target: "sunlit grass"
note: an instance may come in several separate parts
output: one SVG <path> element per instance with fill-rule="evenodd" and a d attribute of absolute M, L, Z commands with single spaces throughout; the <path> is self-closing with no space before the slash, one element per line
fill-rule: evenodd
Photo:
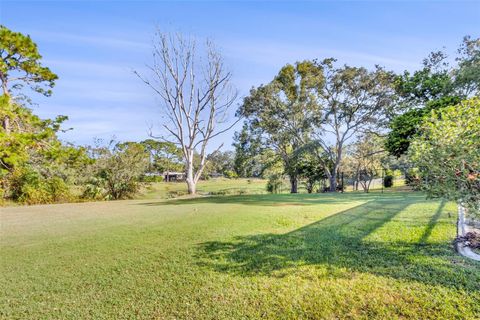
<path fill-rule="evenodd" d="M 197 192 L 202 195 L 211 194 L 231 195 L 240 194 L 263 194 L 267 193 L 266 188 L 266 180 L 253 178 L 251 179 L 237 179 L 215 178 L 216 179 L 204 180 L 200 180 L 197 185 Z M 185 182 L 179 182 L 159 182 L 150 184 L 142 196 L 145 198 L 174 198 L 179 196 L 183 196 L 187 194 L 187 186 Z"/>
<path fill-rule="evenodd" d="M 222 196 L 180 199 L 161 199 L 162 195 L 151 193 L 147 199 L 126 201 L 6 208 L 1 211 L 1 284 L 0 313 L 2 318 L 113 319 L 152 318 L 167 319 L 316 318 L 413 319 L 478 319 L 480 315 L 480 264 L 463 259 L 453 251 L 452 241 L 455 236 L 456 204 L 426 200 L 422 194 L 390 191 L 388 193 L 300 194 Z"/>

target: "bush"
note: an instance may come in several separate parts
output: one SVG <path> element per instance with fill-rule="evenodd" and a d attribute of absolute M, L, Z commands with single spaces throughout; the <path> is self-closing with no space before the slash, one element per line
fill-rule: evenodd
<path fill-rule="evenodd" d="M 133 197 L 140 190 L 141 184 L 141 180 L 148 166 L 148 155 L 143 147 L 136 143 L 118 143 L 112 148 L 105 147 L 95 150 L 96 154 L 95 156 L 96 160 L 92 165 L 90 177 L 83 193 L 85 198 L 96 199 L 124 199 Z"/>
<path fill-rule="evenodd" d="M 11 190 L 10 198 L 15 201 L 26 204 L 42 204 L 71 201 L 73 197 L 67 184 L 59 177 L 52 177 L 46 178 L 39 174 L 38 172 L 24 168 L 23 170 L 19 170 L 14 172 L 11 178 L 10 190 Z"/>
<path fill-rule="evenodd" d="M 384 178 L 384 179 L 383 183 L 385 188 L 389 188 L 393 186 L 393 179 L 394 179 L 393 175 L 386 175 Z"/>
<path fill-rule="evenodd" d="M 422 127 L 422 135 L 413 141 L 410 148 L 410 156 L 419 169 L 421 187 L 432 197 L 441 197 L 451 200 L 461 201 L 474 214 L 480 215 L 480 98 L 474 98 L 462 102 L 461 104 L 443 109 L 441 113 L 432 112 L 431 117 L 426 119 Z"/>
<path fill-rule="evenodd" d="M 81 197 L 84 199 L 97 200 L 103 200 L 106 198 L 107 194 L 106 189 L 102 186 L 103 184 L 103 180 L 102 182 L 99 178 L 93 177 L 86 183 L 85 183 L 83 192 Z"/>
<path fill-rule="evenodd" d="M 273 174 L 269 176 L 267 184 L 267 191 L 275 194 L 280 192 L 283 181 L 282 176 L 279 174 Z"/>
<path fill-rule="evenodd" d="M 224 173 L 225 177 L 231 179 L 236 179 L 238 178 L 238 174 L 234 171 L 230 170 L 226 170 Z"/>

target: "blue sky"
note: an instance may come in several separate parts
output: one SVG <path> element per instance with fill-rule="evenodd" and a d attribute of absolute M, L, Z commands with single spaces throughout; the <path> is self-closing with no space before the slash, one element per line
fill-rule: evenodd
<path fill-rule="evenodd" d="M 250 88 L 270 81 L 283 65 L 305 59 L 335 57 L 342 63 L 368 67 L 379 64 L 397 72 L 418 68 L 422 59 L 431 51 L 446 47 L 448 52 L 454 53 L 464 35 L 480 36 L 480 1 L 463 2 L 459 1 L 316 1 L 303 2 L 247 1 L 243 2 L 227 1 L 181 1 L 177 2 L 157 1 L 0 1 L 0 22 L 9 28 L 30 35 L 37 44 L 47 66 L 60 76 L 51 98 L 31 94 L 37 105 L 34 111 L 42 117 L 53 117 L 58 114 L 68 115 L 70 119 L 65 126 L 74 128 L 60 136 L 65 140 L 80 144 L 92 143 L 94 137 L 108 139 L 114 136 L 121 140 L 141 140 L 147 138 L 147 128 L 158 124 L 160 101 L 132 73 L 133 69 L 142 71 L 151 59 L 151 41 L 156 25 L 165 31 L 179 31 L 199 37 L 213 39 L 225 57 L 227 66 L 232 70 L 234 83 L 242 98 Z M 226 150 L 231 148 L 233 130 L 216 139 L 210 149 L 223 142 Z"/>

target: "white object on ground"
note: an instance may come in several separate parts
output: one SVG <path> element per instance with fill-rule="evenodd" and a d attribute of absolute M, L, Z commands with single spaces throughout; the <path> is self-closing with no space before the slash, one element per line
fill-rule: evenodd
<path fill-rule="evenodd" d="M 474 230 L 470 230 L 469 226 L 465 224 L 465 208 L 461 205 L 459 203 L 458 208 L 458 217 L 457 232 L 457 236 L 465 236 L 469 231 L 473 231 Z M 467 246 L 462 242 L 457 242 L 456 245 L 457 250 L 461 255 L 474 260 L 476 261 L 480 261 L 480 255 L 476 253 L 468 246 Z"/>

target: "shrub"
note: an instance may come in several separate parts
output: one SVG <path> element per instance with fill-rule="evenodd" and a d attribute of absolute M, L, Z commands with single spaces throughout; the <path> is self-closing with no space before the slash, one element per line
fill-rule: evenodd
<path fill-rule="evenodd" d="M 70 201 L 73 197 L 67 184 L 61 178 L 56 176 L 47 178 L 44 177 L 36 171 L 24 168 L 14 172 L 10 180 L 10 198 L 15 201 L 26 204 L 45 204 L 49 203 Z"/>
<path fill-rule="evenodd" d="M 450 200 L 461 201 L 475 215 L 479 215 L 480 205 L 480 98 L 475 98 L 464 101 L 459 105 L 446 108 L 440 113 L 433 111 L 430 118 L 426 119 L 422 127 L 422 135 L 414 140 L 411 146 L 410 155 L 412 159 L 418 167 L 421 179 L 420 183 L 422 188 L 432 197 L 443 197 Z"/>
<path fill-rule="evenodd" d="M 271 174 L 268 179 L 267 186 L 267 191 L 271 193 L 275 193 L 275 194 L 280 192 L 283 181 L 282 176 L 279 174 Z"/>
<path fill-rule="evenodd" d="M 236 179 L 238 178 L 238 174 L 234 171 L 230 170 L 226 170 L 224 173 L 225 177 L 231 179 Z"/>
<path fill-rule="evenodd" d="M 84 197 L 94 199 L 102 198 L 105 199 L 123 199 L 130 198 L 140 191 L 141 179 L 145 172 L 148 166 L 148 155 L 143 147 L 137 143 L 120 143 L 111 148 L 97 148 L 95 156 L 96 160 L 91 169 L 90 177 L 83 193 Z"/>
<path fill-rule="evenodd" d="M 393 175 L 386 175 L 384 178 L 384 179 L 383 183 L 385 188 L 389 188 L 393 186 L 393 179 L 394 179 Z"/>
<path fill-rule="evenodd" d="M 84 189 L 81 197 L 85 199 L 87 199 L 96 200 L 105 199 L 107 195 L 106 189 L 101 185 L 103 185 L 103 181 L 96 177 L 91 177 L 88 182 L 84 184 Z"/>

